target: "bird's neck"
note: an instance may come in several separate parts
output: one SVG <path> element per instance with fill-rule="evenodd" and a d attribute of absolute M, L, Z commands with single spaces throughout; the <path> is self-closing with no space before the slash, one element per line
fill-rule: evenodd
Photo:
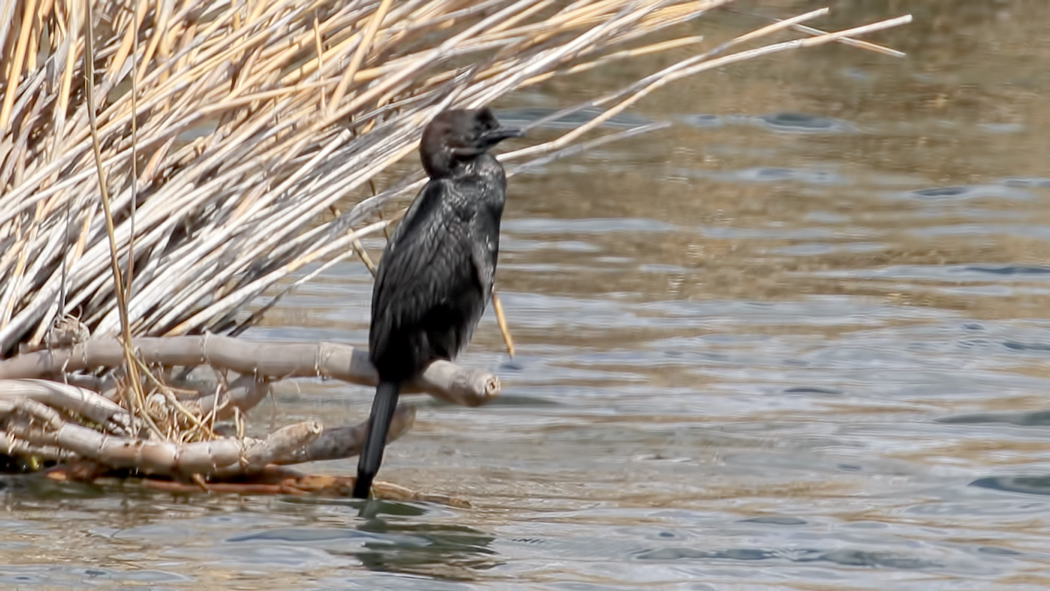
<path fill-rule="evenodd" d="M 450 168 L 447 178 L 451 180 L 477 181 L 489 178 L 504 178 L 504 172 L 502 166 L 496 158 L 487 152 L 474 157 L 457 161 Z"/>
<path fill-rule="evenodd" d="M 473 219 L 479 215 L 486 219 L 493 218 L 497 220 L 501 217 L 506 197 L 506 178 L 503 168 L 495 157 L 486 153 L 470 159 L 458 162 L 448 175 L 437 178 L 431 178 L 431 182 L 447 183 L 450 190 L 437 193 L 447 206 L 458 212 L 462 217 Z"/>

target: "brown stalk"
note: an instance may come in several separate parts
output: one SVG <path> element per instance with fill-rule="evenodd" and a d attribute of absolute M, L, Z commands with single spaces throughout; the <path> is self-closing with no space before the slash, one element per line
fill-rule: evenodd
<path fill-rule="evenodd" d="M 493 310 L 506 348 L 510 357 L 513 357 L 515 350 L 512 337 L 510 333 L 508 324 L 505 317 L 502 304 L 497 292 L 493 288 L 492 295 Z"/>
<path fill-rule="evenodd" d="M 124 357 L 124 365 L 131 391 L 130 406 L 135 409 L 146 422 L 156 436 L 163 438 L 163 434 L 150 417 L 145 407 L 145 399 L 138 373 L 138 367 L 132 348 L 132 340 L 127 312 L 126 292 L 123 285 L 118 256 L 118 251 L 105 171 L 103 167 L 95 114 L 94 77 L 93 18 L 89 2 L 86 18 L 85 53 L 85 85 L 89 119 L 91 126 L 92 145 L 98 177 L 99 190 L 105 216 L 106 230 L 111 256 L 111 270 L 117 302 L 117 308 L 120 314 Z"/>
<path fill-rule="evenodd" d="M 18 86 L 17 81 L 21 78 L 23 64 L 31 39 L 31 29 L 36 9 L 36 0 L 24 0 L 21 21 L 21 28 L 16 41 L 13 59 L 8 64 L 8 71 L 5 73 L 8 81 L 4 98 L 0 111 L 0 131 L 6 132 L 10 126 L 10 118 Z"/>

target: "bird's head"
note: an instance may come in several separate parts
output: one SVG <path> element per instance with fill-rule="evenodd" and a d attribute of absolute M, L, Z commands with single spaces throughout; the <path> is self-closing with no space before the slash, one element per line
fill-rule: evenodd
<path fill-rule="evenodd" d="M 480 109 L 464 110 L 446 110 L 437 115 L 424 130 L 420 147 L 421 159 L 426 173 L 432 178 L 439 178 L 451 176 L 458 164 L 475 158 L 505 139 L 524 136 L 524 132 L 519 129 L 502 127 L 489 108 L 485 107 Z"/>

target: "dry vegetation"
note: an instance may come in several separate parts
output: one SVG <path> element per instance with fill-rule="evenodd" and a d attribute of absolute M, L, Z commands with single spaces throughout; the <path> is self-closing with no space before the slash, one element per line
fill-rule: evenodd
<path fill-rule="evenodd" d="M 244 437 L 242 414 L 266 395 L 270 379 L 323 374 L 366 385 L 375 379 L 363 353 L 323 344 L 292 352 L 269 345 L 248 346 L 213 336 L 143 341 L 139 337 L 239 332 L 259 319 L 243 308 L 275 283 L 311 263 L 321 263 L 304 281 L 340 259 L 359 255 L 361 236 L 382 231 L 394 220 L 376 217 L 383 203 L 417 188 L 422 175 L 400 178 L 375 195 L 371 181 L 414 152 L 421 126 L 444 107 L 485 105 L 516 89 L 649 53 L 695 45 L 695 55 L 615 92 L 550 117 L 586 107 L 602 114 L 550 142 L 506 154 L 510 173 L 605 142 L 656 129 L 660 124 L 584 139 L 584 135 L 650 92 L 684 76 L 766 54 L 835 41 L 892 54 L 890 50 L 849 38 L 906 22 L 907 17 L 829 35 L 800 25 L 826 13 L 821 10 L 762 28 L 716 47 L 693 35 L 650 43 L 644 39 L 699 16 L 729 1 L 583 0 L 567 3 L 539 0 L 274 1 L 16 0 L 0 6 L 0 357 L 0 414 L 0 451 L 33 468 L 39 460 L 63 460 L 62 475 L 88 478 L 122 468 L 213 488 L 215 480 L 248 475 L 284 490 L 317 490 L 277 465 L 355 455 L 362 427 L 323 428 L 316 422 L 287 426 L 260 440 Z M 436 363 L 419 382 L 416 389 L 462 404 L 480 404 L 499 392 L 494 376 Z M 190 388 L 178 367 L 211 367 L 210 385 Z M 748 50 L 740 47 L 787 29 L 798 38 Z M 411 427 L 412 408 L 399 410 L 397 435 Z M 349 199 L 357 203 L 342 213 L 333 208 Z M 227 382 L 227 370 L 243 375 Z M 346 482 L 325 482 L 336 491 Z"/>

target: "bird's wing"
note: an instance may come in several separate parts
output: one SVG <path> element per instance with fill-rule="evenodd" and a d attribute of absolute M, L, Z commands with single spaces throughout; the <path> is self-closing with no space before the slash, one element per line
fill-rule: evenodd
<path fill-rule="evenodd" d="M 487 292 L 480 280 L 468 211 L 453 206 L 457 202 L 466 200 L 470 197 L 458 194 L 453 184 L 443 181 L 432 181 L 423 189 L 398 227 L 380 262 L 372 303 L 372 326 L 370 332 L 370 350 L 375 361 L 387 354 L 416 354 L 412 352 L 390 350 L 403 346 L 411 331 L 425 331 L 432 342 L 428 343 L 435 355 L 453 357 L 469 338 L 477 319 L 459 317 L 479 315 L 475 308 L 483 305 Z M 452 329 L 458 325 L 468 329 L 466 335 Z"/>

